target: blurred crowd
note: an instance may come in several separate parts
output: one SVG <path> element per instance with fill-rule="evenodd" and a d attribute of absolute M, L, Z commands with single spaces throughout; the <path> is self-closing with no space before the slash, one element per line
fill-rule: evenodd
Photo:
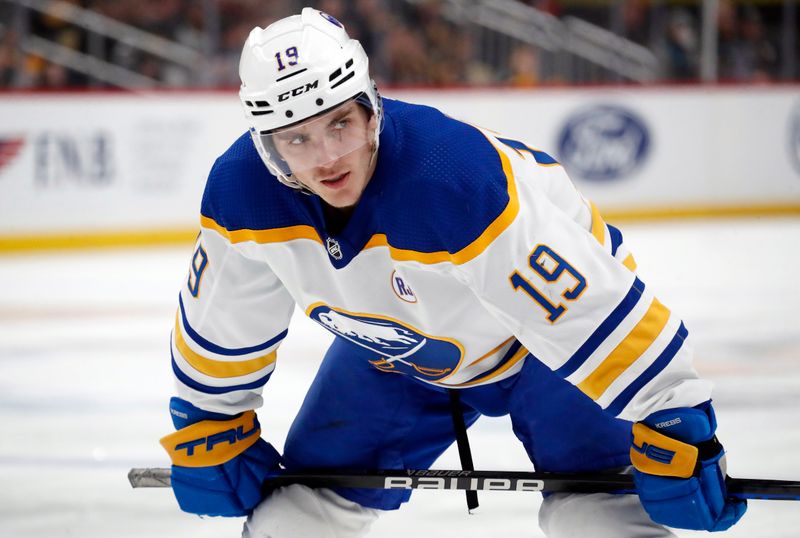
<path fill-rule="evenodd" d="M 750 2 L 722 0 L 718 3 L 717 24 L 717 75 L 720 80 L 737 82 L 778 80 L 781 76 L 780 40 L 783 22 L 782 17 L 783 5 L 779 2 Z M 649 0 L 628 0 L 623 3 L 617 16 L 610 20 L 594 21 L 599 24 L 614 28 L 617 33 L 652 50 L 659 58 L 664 79 L 674 81 L 695 81 L 700 73 L 700 60 L 702 9 L 701 2 L 677 2 L 671 7 L 661 7 L 658 16 L 654 16 Z M 800 18 L 794 21 L 795 33 L 800 27 Z M 585 11 L 581 15 L 591 19 L 591 13 Z M 795 67 L 794 76 L 800 76 Z"/>
<path fill-rule="evenodd" d="M 296 0 L 65 0 L 71 4 L 88 9 L 156 35 L 201 51 L 205 62 L 201 73 L 175 64 L 108 37 L 99 41 L 101 59 L 157 81 L 158 85 L 175 87 L 198 86 L 226 87 L 238 85 L 238 58 L 245 38 L 254 25 L 264 26 L 309 4 L 331 14 L 343 22 L 351 36 L 361 41 L 370 58 L 373 73 L 379 84 L 432 86 L 492 84 L 522 86 L 569 82 L 562 73 L 549 72 L 541 67 L 541 50 L 517 41 L 498 59 L 479 53 L 487 45 L 485 33 L 480 36 L 468 25 L 457 25 L 444 15 L 446 3 L 440 0 L 324 0 L 304 2 Z M 576 16 L 649 48 L 659 60 L 659 81 L 697 81 L 700 75 L 701 2 L 666 2 L 655 0 L 620 0 L 613 2 L 572 2 L 568 0 L 526 0 L 521 2 L 557 17 Z M 21 48 L 25 32 L 78 52 L 98 52 L 98 39 L 90 43 L 91 32 L 58 17 L 58 12 L 32 12 L 21 21 L 20 8 L 13 2 L 0 0 L 0 87 L 54 88 L 108 85 Z M 725 81 L 770 81 L 786 75 L 781 65 L 779 36 L 782 28 L 780 3 L 752 3 L 720 0 L 718 20 L 718 79 Z M 791 77 L 800 76 L 796 65 L 791 67 Z"/>

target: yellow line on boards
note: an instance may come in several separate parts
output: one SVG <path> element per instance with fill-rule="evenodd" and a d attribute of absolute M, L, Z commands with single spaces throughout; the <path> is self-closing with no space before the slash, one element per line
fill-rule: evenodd
<path fill-rule="evenodd" d="M 185 229 L 154 229 L 150 230 L 97 232 L 79 231 L 57 234 L 28 234 L 0 235 L 0 255 L 14 253 L 56 250 L 72 250 L 105 249 L 190 244 L 196 239 L 198 229 Z M 800 204 L 766 205 L 718 206 L 653 207 L 631 209 L 599 208 L 605 222 L 627 221 L 631 222 L 644 221 L 675 220 L 701 218 L 720 218 L 800 216 Z"/>
<path fill-rule="evenodd" d="M 605 221 L 645 221 L 691 219 L 696 218 L 722 218 L 800 216 L 800 204 L 788 204 L 782 205 L 772 204 L 770 205 L 714 206 L 653 207 L 628 209 L 601 208 L 601 213 Z"/>
<path fill-rule="evenodd" d="M 171 229 L 128 231 L 98 232 L 88 232 L 84 231 L 60 234 L 48 234 L 0 235 L 0 254 L 53 250 L 67 250 L 106 249 L 168 245 L 191 244 L 197 236 L 198 230 L 187 229 Z"/>

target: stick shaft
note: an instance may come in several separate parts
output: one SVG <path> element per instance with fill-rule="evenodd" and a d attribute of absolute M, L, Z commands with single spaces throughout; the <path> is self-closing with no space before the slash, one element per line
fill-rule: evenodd
<path fill-rule="evenodd" d="M 267 481 L 264 487 L 273 488 L 295 483 L 316 487 L 340 487 L 382 489 L 436 489 L 482 491 L 525 491 L 591 493 L 603 492 L 636 493 L 632 475 L 620 474 L 582 473 L 574 474 L 503 471 L 417 470 L 383 470 L 349 471 L 320 470 L 289 473 L 283 473 Z M 800 481 L 789 481 L 758 479 L 737 479 L 729 477 L 726 482 L 729 494 L 737 498 L 784 500 L 800 500 Z M 132 487 L 171 487 L 171 470 L 167 468 L 133 468 L 128 475 Z"/>

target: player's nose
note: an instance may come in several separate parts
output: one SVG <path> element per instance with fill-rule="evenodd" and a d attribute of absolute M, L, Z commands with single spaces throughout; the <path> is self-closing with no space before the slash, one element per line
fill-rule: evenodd
<path fill-rule="evenodd" d="M 334 166 L 342 156 L 341 151 L 337 148 L 336 144 L 328 141 L 323 141 L 316 149 L 316 153 L 315 157 L 316 167 L 321 171 L 332 170 Z"/>

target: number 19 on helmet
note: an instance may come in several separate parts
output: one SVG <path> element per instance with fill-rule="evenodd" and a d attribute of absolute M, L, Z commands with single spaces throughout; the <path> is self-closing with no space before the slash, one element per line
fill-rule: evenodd
<path fill-rule="evenodd" d="M 373 159 L 377 151 L 382 119 L 381 102 L 376 87 L 369 74 L 367 56 L 359 42 L 349 37 L 341 23 L 330 15 L 311 8 L 304 8 L 301 14 L 283 19 L 265 28 L 255 27 L 247 38 L 242 52 L 239 69 L 242 83 L 239 94 L 247 116 L 254 145 L 269 171 L 285 184 L 293 188 L 306 189 L 294 176 L 308 169 L 329 163 L 368 144 L 372 145 Z M 352 101 L 367 109 L 375 119 L 370 130 L 359 129 L 346 117 Z"/>

